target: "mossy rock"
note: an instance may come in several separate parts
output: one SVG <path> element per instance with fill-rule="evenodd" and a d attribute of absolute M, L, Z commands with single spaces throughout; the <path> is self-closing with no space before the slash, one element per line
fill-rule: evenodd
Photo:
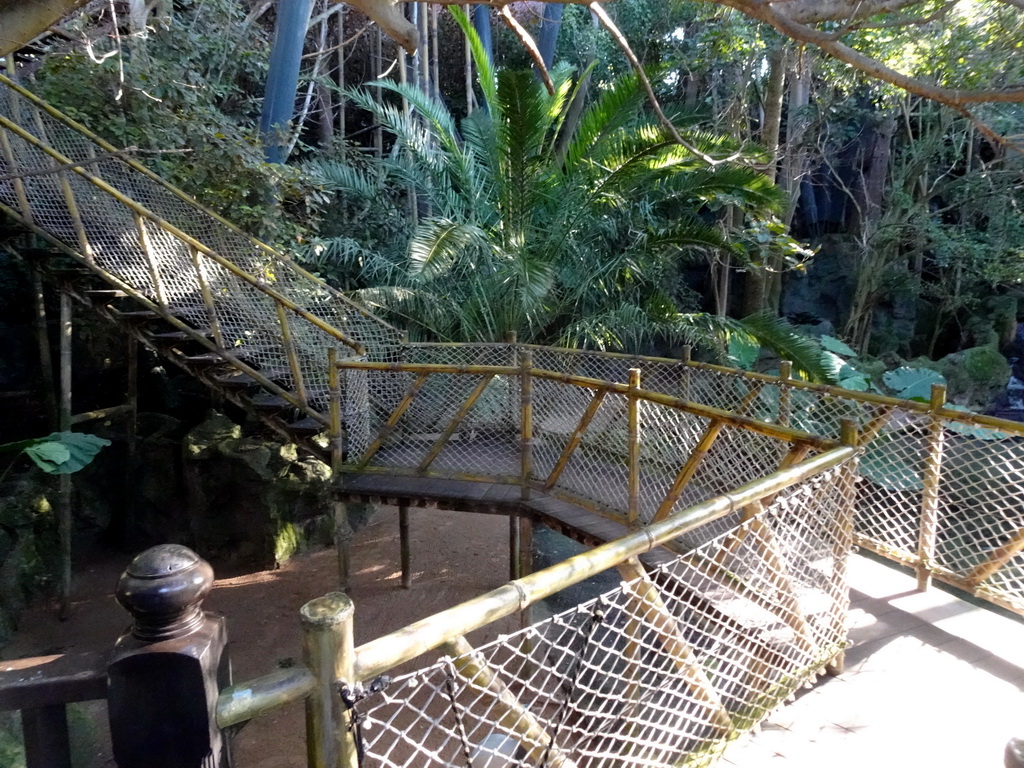
<path fill-rule="evenodd" d="M 975 410 L 985 410 L 992 401 L 1004 391 L 1011 372 L 1009 364 L 994 344 L 969 348 L 946 356 L 937 362 L 939 372 L 945 376 L 948 386 L 948 400 Z"/>

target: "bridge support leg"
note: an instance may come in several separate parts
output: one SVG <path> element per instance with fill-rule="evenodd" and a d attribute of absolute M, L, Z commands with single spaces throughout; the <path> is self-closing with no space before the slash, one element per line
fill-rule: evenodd
<path fill-rule="evenodd" d="M 521 539 L 520 516 L 518 512 L 514 512 L 509 515 L 509 579 L 514 580 L 521 577 L 521 548 L 522 544 Z"/>
<path fill-rule="evenodd" d="M 350 548 L 352 535 L 352 530 L 349 524 L 347 506 L 345 502 L 336 501 L 334 505 L 335 543 L 337 553 L 339 576 L 339 589 L 344 592 L 348 591 L 350 584 L 351 559 Z"/>
<path fill-rule="evenodd" d="M 399 529 L 400 537 L 401 581 L 403 588 L 411 588 L 412 584 L 411 555 L 411 550 L 409 526 L 409 508 L 407 504 L 399 506 Z"/>

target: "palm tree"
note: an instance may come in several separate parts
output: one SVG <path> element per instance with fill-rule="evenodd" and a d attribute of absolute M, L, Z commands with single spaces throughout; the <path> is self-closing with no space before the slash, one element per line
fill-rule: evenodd
<path fill-rule="evenodd" d="M 606 88 L 571 129 L 565 124 L 574 84 L 566 67 L 553 69 L 554 92 L 550 94 L 531 72 L 493 71 L 467 18 L 456 9 L 455 14 L 473 47 L 487 110 L 477 110 L 458 125 L 444 103 L 412 87 L 386 80 L 373 84 L 399 95 L 412 109 L 376 101 L 367 88 L 355 91 L 351 97 L 394 136 L 399 150 L 380 164 L 358 168 L 321 163 L 315 170 L 324 184 L 378 210 L 396 180 L 414 191 L 415 209 L 407 250 L 371 254 L 349 242 L 334 254 L 358 259 L 364 283 L 360 298 L 387 311 L 420 336 L 459 341 L 497 340 L 515 330 L 521 340 L 637 352 L 656 340 L 722 343 L 729 335 L 761 336 L 742 322 L 687 312 L 679 265 L 709 249 L 733 249 L 711 211 L 729 203 L 754 216 L 770 214 L 783 205 L 781 192 L 749 164 L 726 160 L 712 165 L 669 138 L 660 125 L 643 114 L 643 94 L 634 77 L 623 78 Z M 690 127 L 686 139 L 704 155 L 756 157 L 756 150 Z M 800 368 L 821 376 L 813 344 L 788 353 Z M 761 318 L 773 345 L 790 336 L 782 326 Z M 401 204 L 395 200 L 392 213 L 402 215 Z"/>

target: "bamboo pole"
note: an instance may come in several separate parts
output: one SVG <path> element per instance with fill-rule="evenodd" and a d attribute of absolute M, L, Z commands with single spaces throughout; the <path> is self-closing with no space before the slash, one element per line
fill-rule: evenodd
<path fill-rule="evenodd" d="M 533 469 L 533 354 L 531 350 L 520 350 L 519 355 L 520 364 L 519 375 L 520 379 L 521 411 L 520 436 L 521 440 L 521 498 L 524 502 L 530 499 L 530 483 L 532 479 Z"/>
<path fill-rule="evenodd" d="M 624 582 L 624 588 L 646 623 L 653 629 L 660 645 L 681 674 L 684 684 L 694 699 L 710 711 L 712 723 L 727 734 L 734 730 L 734 724 L 725 707 L 692 649 L 680 632 L 678 621 L 661 599 L 660 593 L 637 558 L 632 557 L 616 566 Z"/>
<path fill-rule="evenodd" d="M 522 553 L 521 546 L 520 516 L 518 512 L 513 512 L 508 516 L 509 524 L 509 580 L 513 581 L 519 578 L 523 575 L 521 571 L 521 557 Z"/>
<path fill-rule="evenodd" d="M 659 522 L 667 518 L 694 475 L 704 457 L 706 456 L 724 425 L 720 420 L 713 420 L 677 475 L 669 491 L 653 517 L 651 522 Z"/>
<path fill-rule="evenodd" d="M 15 177 L 13 181 L 17 203 L 22 214 L 29 223 L 34 223 L 33 215 L 23 180 Z M 0 151 L 3 155 L 7 167 L 11 169 L 13 173 L 17 173 L 20 167 L 16 160 L 7 131 L 0 127 Z"/>
<path fill-rule="evenodd" d="M 281 334 L 282 344 L 289 366 L 297 399 L 305 407 L 308 403 L 303 377 L 286 310 L 280 303 L 274 302 Z"/>
<path fill-rule="evenodd" d="M 417 467 L 418 471 L 425 472 L 443 449 L 494 377 L 490 375 L 484 375 L 481 380 L 470 394 L 441 435 L 435 442 L 427 454 Z"/>
<path fill-rule="evenodd" d="M 352 714 L 344 709 L 338 691 L 339 684 L 354 685 L 354 635 L 353 630 L 354 604 L 345 593 L 333 592 L 304 604 L 300 612 L 303 631 L 303 661 L 315 680 L 314 688 L 306 700 L 307 761 L 309 768 L 358 768 L 359 762 L 355 740 L 350 728 Z"/>
<path fill-rule="evenodd" d="M 190 258 L 196 272 L 197 281 L 206 311 L 207 317 L 214 340 L 218 348 L 225 349 L 225 344 L 216 308 L 215 302 L 204 267 L 204 263 L 200 257 L 199 251 L 193 247 L 189 247 Z"/>
<path fill-rule="evenodd" d="M 524 760 L 527 764 L 536 765 L 543 763 L 550 768 L 575 768 L 575 763 L 554 743 L 552 738 L 533 714 L 525 708 L 463 636 L 457 636 L 445 643 L 442 649 L 445 654 L 452 657 L 451 662 L 454 668 L 473 690 L 489 694 L 490 708 L 486 713 L 488 719 L 509 730 L 527 753 Z M 474 695 L 474 703 L 481 701 Z"/>
<path fill-rule="evenodd" d="M 328 358 L 329 422 L 328 430 L 330 443 L 331 457 L 332 480 L 336 482 L 343 464 L 343 435 L 340 370 L 337 364 L 337 348 L 329 347 L 327 352 Z M 350 547 L 352 532 L 348 517 L 347 503 L 335 498 L 333 505 L 334 538 L 338 568 L 339 589 L 346 591 L 350 588 L 351 556 Z"/>
<path fill-rule="evenodd" d="M 382 446 L 401 418 L 410 406 L 430 374 L 423 371 L 410 386 L 394 411 L 382 427 L 376 439 L 371 444 L 355 466 L 354 471 L 360 471 L 368 465 L 372 458 Z M 339 366 L 347 367 L 342 361 Z"/>
<path fill-rule="evenodd" d="M 71 569 L 72 503 L 72 489 L 70 474 L 60 474 L 59 479 L 59 508 L 58 531 L 60 546 L 59 614 L 62 621 L 70 617 Z M 59 425 L 61 431 L 70 431 L 72 414 L 72 349 L 73 319 L 71 297 L 65 291 L 60 294 L 60 386 Z"/>
<path fill-rule="evenodd" d="M 680 398 L 686 401 L 690 401 L 691 380 L 690 365 L 692 350 L 691 345 L 685 345 L 682 347 L 681 360 L 683 367 L 682 374 L 680 377 Z"/>
<path fill-rule="evenodd" d="M 968 574 L 965 580 L 974 590 L 1005 565 L 1015 556 L 1024 550 L 1024 528 L 1021 528 L 1005 543 L 994 550 L 988 559 L 974 567 Z"/>
<path fill-rule="evenodd" d="M 628 528 L 633 529 L 639 525 L 640 489 L 640 422 L 639 418 L 640 386 L 640 377 L 641 373 L 639 368 L 629 368 L 628 375 L 627 414 L 628 428 L 628 452 L 627 456 L 628 482 L 626 524 Z"/>
<path fill-rule="evenodd" d="M 928 445 L 923 474 L 920 533 L 918 546 L 917 587 L 919 591 L 926 591 L 931 584 L 931 570 L 934 564 L 937 540 L 939 509 L 939 489 L 943 450 L 943 423 L 938 413 L 945 403 L 946 393 L 945 386 L 941 384 L 932 384 L 930 404 L 931 411 L 928 429 Z"/>
<path fill-rule="evenodd" d="M 818 455 L 798 465 L 747 484 L 731 492 L 694 506 L 683 512 L 545 569 L 521 578 L 478 597 L 360 646 L 356 651 L 356 672 L 358 680 L 367 680 L 437 647 L 445 642 L 521 610 L 527 606 L 666 542 L 768 495 L 779 491 L 841 464 L 856 454 L 856 448 L 842 447 Z"/>
<path fill-rule="evenodd" d="M 788 426 L 791 418 L 791 406 L 792 390 L 789 385 L 792 375 L 792 362 L 787 360 L 780 361 L 779 390 L 779 402 L 777 424 Z"/>
<path fill-rule="evenodd" d="M 126 429 L 127 435 L 127 454 L 125 484 L 125 522 L 123 532 L 123 541 L 127 544 L 133 544 L 137 495 L 134 491 L 135 480 L 138 469 L 138 415 L 139 411 L 138 384 L 139 342 L 135 335 L 130 334 L 128 338 L 127 363 L 127 379 L 126 383 L 128 416 Z"/>
<path fill-rule="evenodd" d="M 401 583 L 403 588 L 411 588 L 413 579 L 411 567 L 411 548 L 409 522 L 409 508 L 408 504 L 400 504 L 399 509 L 400 554 L 401 570 Z"/>
<path fill-rule="evenodd" d="M 839 478 L 842 506 L 837 524 L 837 533 L 834 544 L 834 581 L 842 587 L 840 608 L 833 615 L 833 631 L 837 636 L 848 638 L 848 618 L 850 599 L 848 576 L 849 559 L 854 550 L 855 536 L 856 490 L 858 453 L 839 469 Z M 852 420 L 844 419 L 841 423 L 841 440 L 845 446 L 857 449 L 861 442 L 856 423 Z M 845 665 L 845 649 L 838 651 L 826 665 L 826 671 L 829 675 L 836 676 L 843 673 Z"/>
<path fill-rule="evenodd" d="M 32 270 L 33 296 L 35 311 L 35 327 L 39 352 L 40 368 L 49 424 L 52 430 L 56 431 L 59 427 L 59 415 L 57 391 L 55 382 L 45 300 L 45 290 L 41 274 L 36 270 Z"/>
<path fill-rule="evenodd" d="M 317 688 L 317 681 L 312 672 L 303 665 L 291 668 L 278 670 L 246 682 L 230 686 L 222 690 L 218 697 L 216 707 L 216 721 L 219 728 L 224 729 L 247 721 L 293 702 L 307 698 Z"/>
<path fill-rule="evenodd" d="M 571 456 L 577 449 L 606 395 L 607 390 L 596 390 L 592 398 L 573 433 L 544 484 L 543 489 L 547 491 L 553 488 L 566 466 Z"/>
<path fill-rule="evenodd" d="M 153 253 L 151 242 L 144 217 L 137 212 L 134 217 L 139 246 L 145 258 L 153 285 L 154 294 L 159 305 L 164 308 L 168 307 L 167 299 L 159 269 L 159 264 Z"/>
<path fill-rule="evenodd" d="M 29 100 L 37 107 L 84 137 L 107 153 L 116 156 L 118 161 L 144 176 L 192 208 L 201 212 L 251 244 L 257 249 L 280 260 L 287 269 L 311 281 L 349 309 L 397 333 L 398 329 L 351 300 L 340 291 L 301 267 L 286 255 L 259 240 L 213 210 L 199 203 L 192 197 L 128 155 L 122 150 L 109 143 L 80 123 L 70 118 L 37 96 L 1 74 L 0 83 L 14 91 L 20 96 Z M 90 144 L 86 150 L 90 158 L 96 158 L 94 147 Z M 0 119 L 0 125 L 6 123 L 15 124 Z M 72 163 L 66 157 L 63 162 Z"/>

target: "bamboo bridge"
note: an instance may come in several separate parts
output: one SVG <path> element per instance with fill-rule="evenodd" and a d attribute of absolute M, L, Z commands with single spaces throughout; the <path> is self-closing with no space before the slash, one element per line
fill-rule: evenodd
<path fill-rule="evenodd" d="M 306 700 L 310 766 L 503 765 L 571 766 L 710 765 L 734 737 L 755 725 L 824 670 L 841 671 L 849 603 L 846 562 L 855 544 L 915 568 L 922 590 L 935 578 L 1017 613 L 1024 613 L 1024 426 L 946 408 L 941 387 L 923 404 L 795 381 L 785 363 L 780 376 L 753 374 L 697 362 L 525 345 L 512 339 L 489 344 L 417 344 L 278 252 L 254 240 L 24 89 L 0 77 L 0 211 L 53 250 L 27 249 L 27 261 L 60 288 L 65 302 L 85 305 L 331 465 L 335 473 L 336 523 L 342 586 L 348 573 L 346 501 L 363 500 L 398 505 L 405 558 L 409 506 L 432 506 L 508 516 L 510 583 L 499 589 L 357 648 L 352 645 L 353 606 L 343 593 L 332 593 L 302 609 L 308 649 L 302 666 L 224 689 L 217 700 L 217 725 L 227 729 L 290 701 Z M 557 616 L 534 622 L 529 608 L 543 598 L 614 567 L 622 586 Z M 533 573 L 530 539 L 537 525 L 550 527 L 593 548 L 560 564 Z M 465 634 L 514 613 L 522 617 L 523 630 L 474 650 Z M 61 409 L 70 427 L 70 402 Z"/>

